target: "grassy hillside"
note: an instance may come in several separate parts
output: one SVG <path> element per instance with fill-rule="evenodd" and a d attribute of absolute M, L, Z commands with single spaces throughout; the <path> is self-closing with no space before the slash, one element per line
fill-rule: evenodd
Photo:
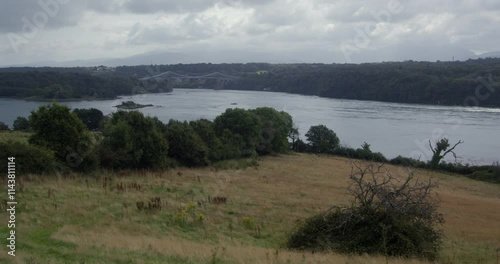
<path fill-rule="evenodd" d="M 348 159 L 301 155 L 262 158 L 259 165 L 240 170 L 194 169 L 180 169 L 158 172 L 138 172 L 102 173 L 94 175 L 69 175 L 65 177 L 24 177 L 22 188 L 18 193 L 17 258 L 11 258 L 2 250 L 0 263 L 361 263 L 387 263 L 384 257 L 290 252 L 280 248 L 286 236 L 298 222 L 333 205 L 349 202 L 345 190 L 349 182 L 350 163 Z M 500 186 L 474 181 L 463 177 L 417 171 L 422 180 L 433 175 L 441 180 L 439 194 L 442 201 L 440 210 L 446 218 L 444 229 L 446 237 L 440 263 L 496 263 L 497 250 L 500 246 Z M 144 202 L 146 207 L 151 198 L 160 198 L 161 209 L 152 208 L 139 211 L 136 202 Z M 388 263 L 426 263 L 416 260 L 390 259 Z M 5 208 L 1 209 L 0 222 L 7 223 Z M 2 223 L 0 227 L 2 237 L 6 237 L 7 227 Z M 396 167 L 386 167 L 395 173 Z M 208 196 L 221 198 L 212 198 L 209 203 Z M 222 197 L 228 198 L 224 204 Z"/>

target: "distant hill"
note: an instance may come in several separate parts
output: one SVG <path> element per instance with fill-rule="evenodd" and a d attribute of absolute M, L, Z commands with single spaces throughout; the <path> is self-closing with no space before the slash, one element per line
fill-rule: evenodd
<path fill-rule="evenodd" d="M 500 51 L 493 51 L 495 52 L 490 52 L 484 53 L 478 56 L 478 57 L 485 58 L 500 58 Z"/>

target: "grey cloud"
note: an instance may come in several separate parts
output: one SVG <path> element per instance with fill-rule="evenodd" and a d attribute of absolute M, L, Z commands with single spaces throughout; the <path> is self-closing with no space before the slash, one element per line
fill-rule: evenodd
<path fill-rule="evenodd" d="M 274 0 L 198 0 L 181 0 L 183 1 L 174 0 L 124 0 L 123 8 L 130 12 L 143 14 L 163 12 L 168 13 L 180 13 L 201 12 L 217 5 L 220 6 L 239 7 L 262 6 L 274 2 Z"/>
<path fill-rule="evenodd" d="M 212 26 L 211 27 L 196 18 L 196 15 L 190 14 L 179 18 L 176 24 L 166 25 L 154 25 L 150 26 L 137 23 L 132 27 L 128 34 L 128 38 L 127 43 L 132 44 L 138 44 L 138 45 L 150 43 L 171 44 L 181 41 L 197 41 L 209 38 L 216 34 L 216 27 Z"/>
<path fill-rule="evenodd" d="M 43 25 L 47 28 L 57 28 L 67 26 L 73 26 L 77 24 L 82 15 L 81 4 L 75 1 L 61 0 L 43 0 L 39 1 L 31 0 L 17 0 L 15 1 L 4 1 L 0 10 L 0 33 L 11 32 L 17 33 L 22 31 L 25 24 Z"/>
<path fill-rule="evenodd" d="M 87 9 L 103 13 L 123 13 L 124 5 L 124 1 L 126 0 L 86 0 L 87 2 Z"/>
<path fill-rule="evenodd" d="M 129 0 L 124 3 L 124 8 L 131 12 L 138 13 L 155 13 L 159 12 L 176 13 L 199 12 L 205 10 L 210 7 L 214 5 L 214 1 L 198 0 L 185 0 L 181 1 L 171 0 L 149 0 L 141 1 L 133 0 Z"/>

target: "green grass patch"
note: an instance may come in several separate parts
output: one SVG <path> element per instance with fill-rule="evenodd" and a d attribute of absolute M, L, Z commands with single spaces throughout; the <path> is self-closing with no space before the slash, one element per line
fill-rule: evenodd
<path fill-rule="evenodd" d="M 3 131 L 1 132 L 0 133 L 0 142 L 15 141 L 17 142 L 28 143 L 28 140 L 32 133 L 16 131 Z"/>

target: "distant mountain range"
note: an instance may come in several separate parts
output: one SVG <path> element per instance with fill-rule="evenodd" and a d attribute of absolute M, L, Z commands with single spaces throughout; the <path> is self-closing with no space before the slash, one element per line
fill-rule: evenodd
<path fill-rule="evenodd" d="M 236 63 L 257 62 L 280 63 L 343 63 L 350 62 L 355 63 L 389 61 L 403 61 L 407 60 L 422 61 L 434 61 L 439 60 L 444 61 L 473 59 L 491 57 L 500 58 L 500 51 L 489 52 L 477 55 L 471 51 L 455 46 L 444 47 L 424 46 L 397 46 L 384 48 L 375 50 L 365 49 L 351 55 L 348 61 L 342 52 L 311 49 L 305 50 L 271 52 L 267 51 L 259 52 L 235 49 L 225 50 L 199 50 L 188 52 L 155 51 L 122 58 L 105 58 L 85 60 L 75 60 L 59 62 L 57 61 L 43 61 L 29 64 L 7 65 L 0 65 L 0 67 L 17 67 L 23 66 L 40 67 L 44 66 L 57 67 L 97 66 L 102 65 L 112 67 L 127 65 L 174 64 L 185 63 L 183 64 L 196 63 Z"/>

